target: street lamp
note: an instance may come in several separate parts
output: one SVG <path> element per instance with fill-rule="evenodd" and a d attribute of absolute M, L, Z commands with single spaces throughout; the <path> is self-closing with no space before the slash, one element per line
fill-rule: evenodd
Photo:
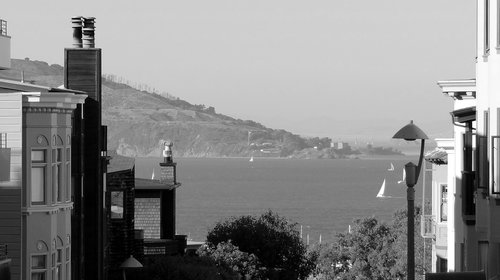
<path fill-rule="evenodd" d="M 410 123 L 399 130 L 393 137 L 393 139 L 403 139 L 407 141 L 414 141 L 417 139 L 421 139 L 421 146 L 418 164 L 417 167 L 414 163 L 410 162 L 405 165 L 407 192 L 407 209 L 408 213 L 407 226 L 407 278 L 409 280 L 415 280 L 414 232 L 414 206 L 415 192 L 414 187 L 417 182 L 422 164 L 424 151 L 425 139 L 428 139 L 427 135 L 410 120 Z"/>
<path fill-rule="evenodd" d="M 123 280 L 126 280 L 126 270 L 140 268 L 144 267 L 143 266 L 140 262 L 131 255 L 130 256 L 130 257 L 123 262 L 120 266 L 120 267 L 122 270 Z"/>

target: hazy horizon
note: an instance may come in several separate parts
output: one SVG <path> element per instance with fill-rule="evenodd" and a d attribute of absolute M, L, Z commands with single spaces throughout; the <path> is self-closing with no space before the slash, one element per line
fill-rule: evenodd
<path fill-rule="evenodd" d="M 152 1 L 148 2 L 122 1 L 119 5 L 107 2 L 89 1 L 82 3 L 57 0 L 47 3 L 36 1 L 10 2 L 2 7 L 0 18 L 8 21 L 8 34 L 11 38 L 12 58 L 39 60 L 63 65 L 63 48 L 71 47 L 72 35 L 70 18 L 76 15 L 96 17 L 96 47 L 103 49 L 103 72 L 120 76 L 135 82 L 144 83 L 192 103 L 215 107 L 217 112 L 237 118 L 254 120 L 272 128 L 282 128 L 300 135 L 327 137 L 334 139 L 390 139 L 396 130 L 413 119 L 431 138 L 451 136 L 452 126 L 449 113 L 452 109 L 452 100 L 442 94 L 436 84 L 437 80 L 474 78 L 475 63 L 475 3 L 449 0 L 409 2 L 391 0 L 369 1 L 298 1 L 232 1 L 228 0 L 200 1 Z"/>

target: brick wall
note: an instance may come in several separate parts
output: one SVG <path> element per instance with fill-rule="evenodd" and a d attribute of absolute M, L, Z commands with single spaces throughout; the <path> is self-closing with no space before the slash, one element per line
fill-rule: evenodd
<path fill-rule="evenodd" d="M 144 238 L 146 239 L 150 238 L 155 239 L 160 239 L 160 198 L 135 198 L 135 229 L 140 229 L 144 230 Z"/>

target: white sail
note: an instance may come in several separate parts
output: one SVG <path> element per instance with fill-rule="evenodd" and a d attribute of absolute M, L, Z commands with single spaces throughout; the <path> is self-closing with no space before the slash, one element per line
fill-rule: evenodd
<path fill-rule="evenodd" d="M 389 171 L 394 171 L 394 166 L 391 162 L 390 167 L 388 170 Z"/>
<path fill-rule="evenodd" d="M 152 172 L 151 180 L 155 180 L 155 177 L 154 168 Z"/>
<path fill-rule="evenodd" d="M 380 197 L 385 197 L 385 189 L 386 181 L 385 178 L 378 193 L 376 197 L 382 198 Z"/>
<path fill-rule="evenodd" d="M 253 156 L 250 156 L 252 157 L 248 160 L 251 162 L 255 161 L 254 160 Z"/>
<path fill-rule="evenodd" d="M 403 175 L 402 180 L 398 181 L 398 184 L 405 182 L 406 178 L 406 173 L 404 167 L 403 170 Z"/>

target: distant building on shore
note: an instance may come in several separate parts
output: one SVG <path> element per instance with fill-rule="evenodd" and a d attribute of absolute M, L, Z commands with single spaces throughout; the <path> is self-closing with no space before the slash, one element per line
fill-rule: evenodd
<path fill-rule="evenodd" d="M 333 142 L 332 140 L 331 144 L 331 148 L 338 150 L 342 150 L 346 149 L 346 150 L 351 148 L 349 143 L 347 142 Z"/>

